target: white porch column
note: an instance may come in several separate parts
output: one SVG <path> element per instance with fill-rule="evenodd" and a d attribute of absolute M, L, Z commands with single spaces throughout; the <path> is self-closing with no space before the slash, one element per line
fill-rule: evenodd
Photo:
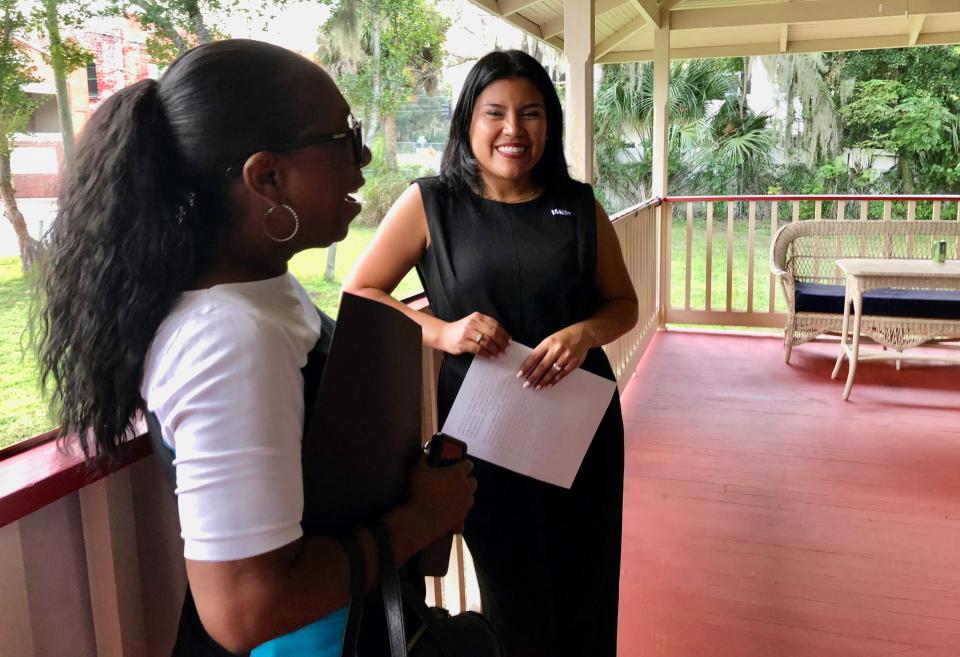
<path fill-rule="evenodd" d="M 670 34 L 670 13 L 668 8 L 660 11 L 660 27 L 654 27 L 654 110 L 652 172 L 652 196 L 663 198 L 667 196 L 669 173 L 669 138 L 668 134 L 669 116 Z M 668 203 L 663 203 L 658 209 L 659 238 L 658 295 L 659 323 L 661 327 L 667 323 L 670 300 L 671 264 L 671 211 Z"/>
<path fill-rule="evenodd" d="M 593 118 L 594 10 L 592 0 L 564 0 L 564 52 L 567 62 L 565 144 L 572 177 L 585 182 L 592 182 L 593 170 Z"/>
<path fill-rule="evenodd" d="M 668 133 L 669 117 L 668 106 L 670 63 L 670 12 L 664 9 L 661 13 L 661 24 L 659 28 L 654 27 L 654 98 L 652 173 L 652 195 L 660 198 L 667 196 L 668 180 Z"/>

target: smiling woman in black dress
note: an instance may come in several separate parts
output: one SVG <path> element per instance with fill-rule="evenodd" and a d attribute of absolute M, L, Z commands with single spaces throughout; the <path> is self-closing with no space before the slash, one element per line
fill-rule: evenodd
<path fill-rule="evenodd" d="M 438 394 L 441 425 L 447 415 L 473 357 L 496 357 L 514 340 L 535 348 L 518 373 L 517 386 L 539 388 L 558 384 L 577 367 L 614 379 L 602 347 L 627 331 L 637 322 L 637 302 L 613 229 L 589 186 L 570 179 L 563 153 L 561 105 L 548 75 L 535 59 L 519 51 L 489 53 L 470 71 L 457 105 L 439 177 L 421 179 L 409 187 L 388 212 L 371 247 L 348 279 L 344 289 L 399 307 L 422 326 L 424 343 L 445 353 Z M 509 657 L 573 655 L 615 657 L 623 476 L 623 429 L 618 396 L 613 397 L 570 491 L 476 460 L 476 476 L 481 485 L 464 533 L 476 565 L 484 610 L 500 633 Z M 424 285 L 433 315 L 410 310 L 388 295 L 414 265 Z"/>

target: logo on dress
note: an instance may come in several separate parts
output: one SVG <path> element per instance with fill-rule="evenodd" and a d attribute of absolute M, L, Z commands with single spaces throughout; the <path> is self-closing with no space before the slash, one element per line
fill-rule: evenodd
<path fill-rule="evenodd" d="M 551 214 L 555 216 L 559 215 L 562 216 L 572 216 L 572 212 L 568 210 L 555 208 L 551 210 Z"/>

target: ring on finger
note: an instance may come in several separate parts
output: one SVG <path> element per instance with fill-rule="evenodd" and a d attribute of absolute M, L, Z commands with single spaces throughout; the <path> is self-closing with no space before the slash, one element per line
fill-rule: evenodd
<path fill-rule="evenodd" d="M 557 362 L 552 363 L 552 369 L 559 373 L 563 371 L 564 367 Z"/>
<path fill-rule="evenodd" d="M 482 332 L 478 332 L 475 338 L 475 342 L 479 345 L 481 343 L 485 336 Z"/>

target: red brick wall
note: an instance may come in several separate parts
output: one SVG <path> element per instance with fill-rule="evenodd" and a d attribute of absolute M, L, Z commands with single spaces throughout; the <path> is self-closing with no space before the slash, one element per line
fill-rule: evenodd
<path fill-rule="evenodd" d="M 59 173 L 53 172 L 51 173 L 17 174 L 12 175 L 16 198 L 51 198 L 59 196 Z M 56 149 L 58 168 L 62 170 L 63 160 L 63 147 L 62 142 L 40 142 L 28 139 L 16 140 L 13 148 L 20 146 L 25 147 L 52 147 Z"/>
<path fill-rule="evenodd" d="M 91 110 L 95 109 L 98 103 L 118 90 L 148 76 L 148 66 L 149 58 L 147 54 L 145 44 L 127 41 L 122 30 L 116 30 L 109 34 L 89 32 L 83 34 L 82 39 L 85 46 L 94 53 L 97 70 L 98 99 L 91 98 Z"/>
<path fill-rule="evenodd" d="M 13 175 L 13 183 L 17 198 L 51 198 L 59 196 L 59 174 L 25 174 L 23 175 Z"/>

